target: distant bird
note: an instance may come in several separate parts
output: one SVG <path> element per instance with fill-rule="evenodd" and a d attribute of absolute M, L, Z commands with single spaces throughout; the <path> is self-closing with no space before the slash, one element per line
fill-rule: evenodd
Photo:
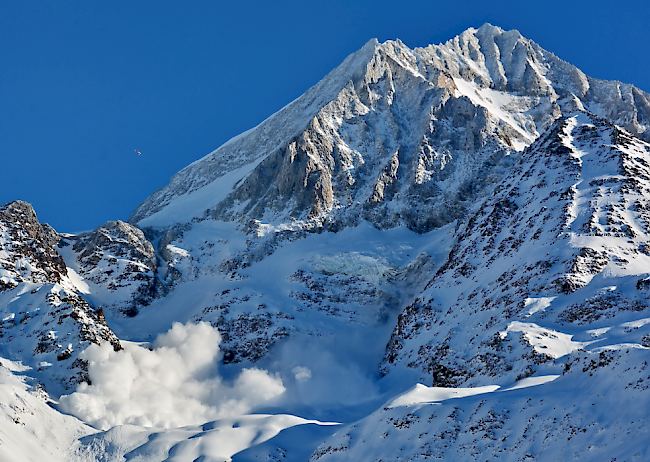
<path fill-rule="evenodd" d="M 136 150 L 135 151 L 138 155 L 142 155 L 142 153 L 140 151 Z"/>

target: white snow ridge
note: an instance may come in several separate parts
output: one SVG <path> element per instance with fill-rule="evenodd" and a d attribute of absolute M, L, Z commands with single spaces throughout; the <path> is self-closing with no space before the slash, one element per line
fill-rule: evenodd
<path fill-rule="evenodd" d="M 31 205 L 19 201 L 0 206 L 0 457 L 1 461 L 138 462 L 224 461 L 533 460 L 650 461 L 650 367 L 650 96 L 631 85 L 594 79 L 518 34 L 486 24 L 441 44 L 412 50 L 399 41 L 370 41 L 306 93 L 260 124 L 182 170 L 136 209 L 128 222 L 113 221 L 80 235 L 62 234 L 39 222 Z"/>

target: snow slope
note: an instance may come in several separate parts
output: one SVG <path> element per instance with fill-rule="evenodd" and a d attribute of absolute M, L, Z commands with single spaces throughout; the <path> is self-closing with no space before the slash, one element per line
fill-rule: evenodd
<path fill-rule="evenodd" d="M 432 367 L 441 368 L 441 382 L 459 384 L 481 371 L 481 376 L 503 370 L 500 339 L 520 331 L 540 349 L 551 347 L 538 342 L 552 334 L 535 324 L 536 320 L 555 320 L 564 324 L 582 324 L 644 310 L 647 305 L 643 284 L 637 289 L 637 283 L 650 267 L 650 258 L 645 250 L 649 235 L 647 210 L 650 190 L 650 146 L 595 115 L 579 113 L 571 117 L 561 119 L 525 153 L 521 163 L 496 189 L 496 194 L 480 203 L 457 231 L 455 244 L 448 259 L 413 305 L 402 314 L 386 359 L 388 370 L 393 362 L 408 362 L 430 371 Z M 554 333 L 565 342 L 551 356 L 560 356 L 582 346 Z M 446 327 L 433 331 L 421 328 L 423 316 L 427 318 L 427 326 L 437 323 Z M 532 303 L 540 303 L 537 309 L 528 308 Z M 475 334 L 467 342 L 468 329 Z M 474 321 L 467 326 L 468 316 Z"/>
<path fill-rule="evenodd" d="M 77 439 L 94 432 L 94 430 L 73 417 L 62 414 L 49 406 L 47 393 L 29 377 L 30 368 L 19 363 L 0 357 L 0 459 L 4 462 L 62 462 L 70 460 L 65 457 L 65 452 Z"/>
<path fill-rule="evenodd" d="M 541 384 L 477 394 L 470 396 L 396 407 L 385 407 L 354 424 L 340 430 L 317 449 L 309 460 L 330 461 L 423 460 L 438 459 L 460 461 L 490 460 L 509 461 L 532 460 L 582 460 L 589 461 L 616 460 L 634 461 L 649 459 L 647 410 L 648 404 L 647 382 L 649 378 L 647 364 L 648 352 L 632 348 L 610 352 L 605 355 L 584 352 L 569 359 L 570 369 L 561 376 L 540 377 Z"/>

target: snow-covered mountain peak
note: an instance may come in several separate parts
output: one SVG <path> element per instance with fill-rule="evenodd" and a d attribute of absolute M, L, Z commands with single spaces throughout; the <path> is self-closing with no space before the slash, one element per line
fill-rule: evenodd
<path fill-rule="evenodd" d="M 443 44 L 411 50 L 399 40 L 380 43 L 372 39 L 305 94 L 251 130 L 227 142 L 222 147 L 176 174 L 168 186 L 150 196 L 129 219 L 141 226 L 164 227 L 207 217 L 247 224 L 251 219 L 278 228 L 338 228 L 357 223 L 360 216 L 381 228 L 404 224 L 421 233 L 445 224 L 462 215 L 469 202 L 491 188 L 504 172 L 504 167 L 561 115 L 584 109 L 609 118 L 639 136 L 650 137 L 646 129 L 650 119 L 650 97 L 633 86 L 593 79 L 517 33 L 486 24 L 478 29 L 470 29 Z"/>
<path fill-rule="evenodd" d="M 159 221 L 153 220 L 153 224 L 163 223 L 186 222 L 195 217 L 201 216 L 205 209 L 223 199 L 230 191 L 235 182 L 246 176 L 261 160 L 281 148 L 284 143 L 304 130 L 319 110 L 335 97 L 355 75 L 361 75 L 379 46 L 377 39 L 371 39 L 358 51 L 352 54 L 340 65 L 304 94 L 284 107 L 255 127 L 231 139 L 210 154 L 194 162 L 172 177 L 168 186 L 156 192 L 141 205 L 129 218 L 129 222 L 135 223 L 171 204 L 172 209 L 161 215 Z M 207 190 L 202 193 L 199 201 L 193 200 L 178 207 L 172 199 L 180 195 L 192 193 L 207 186 Z M 219 177 L 222 188 L 217 188 L 209 183 Z"/>

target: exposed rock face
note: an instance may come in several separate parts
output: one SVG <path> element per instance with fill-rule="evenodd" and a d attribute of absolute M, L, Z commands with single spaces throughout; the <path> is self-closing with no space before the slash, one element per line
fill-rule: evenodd
<path fill-rule="evenodd" d="M 650 144 L 592 114 L 581 113 L 561 119 L 524 154 L 521 164 L 495 188 L 495 195 L 480 202 L 456 232 L 456 243 L 448 258 L 429 283 L 427 289 L 402 313 L 387 349 L 383 371 L 388 372 L 393 364 L 407 364 L 422 371 L 422 379 L 439 386 L 482 385 L 489 376 L 527 376 L 534 372 L 537 363 L 548 359 L 510 346 L 504 349 L 503 332 L 516 320 L 538 320 L 585 324 L 648 308 L 650 301 L 643 290 L 624 291 L 616 287 L 605 288 L 599 283 L 589 284 L 598 275 L 625 277 L 645 273 L 650 266 L 646 249 L 650 236 L 648 211 L 650 207 Z M 569 296 L 583 287 L 581 298 Z M 467 332 L 473 333 L 467 344 Z"/>
<path fill-rule="evenodd" d="M 118 220 L 109 222 L 90 233 L 79 235 L 74 245 L 74 250 L 80 253 L 79 257 L 84 267 L 95 267 L 107 252 L 115 256 L 123 257 L 129 260 L 139 261 L 152 271 L 156 268 L 155 258 L 153 246 L 145 237 L 141 230 L 129 224 Z"/>
<path fill-rule="evenodd" d="M 106 324 L 102 311 L 92 307 L 79 295 L 77 287 L 70 277 L 64 260 L 55 247 L 61 238 L 51 227 L 39 223 L 32 206 L 24 202 L 13 202 L 0 207 L 0 269 L 1 273 L 0 296 L 0 337 L 8 353 L 37 370 L 36 377 L 48 384 L 48 392 L 57 393 L 74 387 L 77 383 L 87 380 L 87 365 L 78 356 L 89 344 L 111 343 L 116 350 L 121 348 L 120 342 Z"/>
<path fill-rule="evenodd" d="M 21 201 L 17 201 L 0 206 L 0 291 L 12 288 L 23 282 L 40 283 L 40 284 L 57 283 L 67 276 L 66 264 L 54 247 L 59 241 L 59 235 L 47 224 L 40 224 L 31 205 Z"/>
<path fill-rule="evenodd" d="M 77 236 L 64 236 L 62 245 L 72 243 L 78 272 L 87 282 L 95 285 L 95 292 L 104 291 L 95 295 L 95 302 L 105 308 L 118 310 L 128 315 L 135 315 L 139 307 L 149 304 L 155 296 L 160 295 L 162 289 L 156 276 L 157 269 L 156 256 L 152 245 L 140 229 L 121 221 L 111 221 L 88 233 Z"/>
<path fill-rule="evenodd" d="M 520 152 L 562 115 L 585 109 L 606 117 L 650 141 L 650 97 L 633 86 L 593 79 L 515 32 L 486 25 L 477 30 L 471 29 L 445 44 L 412 50 L 400 42 L 370 42 L 304 95 L 254 129 L 233 140 L 175 175 L 170 184 L 147 199 L 128 220 L 146 225 L 165 226 L 177 221 L 205 217 L 246 222 L 252 218 L 268 223 L 296 228 L 326 226 L 333 230 L 365 219 L 384 229 L 404 224 L 419 232 L 426 232 L 460 217 L 475 200 L 500 181 Z"/>
<path fill-rule="evenodd" d="M 197 314 L 193 316 L 193 320 L 210 322 L 221 332 L 224 363 L 255 362 L 266 356 L 275 344 L 282 339 L 297 335 L 300 339 L 306 330 L 310 336 L 333 335 L 339 326 L 360 325 L 373 326 L 386 323 L 390 313 L 398 309 L 400 301 L 397 293 L 405 284 L 401 281 L 395 281 L 399 269 L 384 260 L 354 252 L 314 257 L 313 251 L 297 255 L 265 256 L 283 264 L 301 268 L 277 279 L 278 294 L 271 294 L 274 290 L 266 286 L 257 287 L 251 286 L 245 270 L 263 263 L 256 261 L 240 263 L 230 274 L 234 276 L 227 289 L 208 298 L 213 304 L 206 306 Z M 290 248 L 291 243 L 283 243 Z M 319 321 L 325 318 L 328 322 Z"/>

